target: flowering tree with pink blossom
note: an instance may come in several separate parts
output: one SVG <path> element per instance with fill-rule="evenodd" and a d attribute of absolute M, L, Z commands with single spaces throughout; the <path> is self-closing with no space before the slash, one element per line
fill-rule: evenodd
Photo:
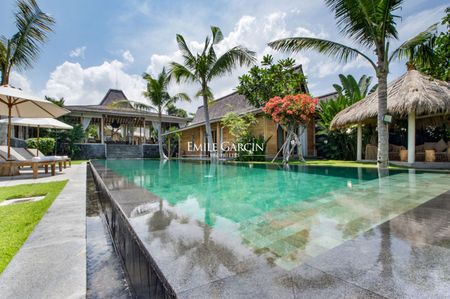
<path fill-rule="evenodd" d="M 303 133 L 307 125 L 312 119 L 314 116 L 318 100 L 317 98 L 313 98 L 307 94 L 297 94 L 295 95 L 287 95 L 282 98 L 277 96 L 268 100 L 262 110 L 271 117 L 273 121 L 282 126 L 283 129 L 287 132 L 285 141 L 280 150 L 274 158 L 272 162 L 276 159 L 281 152 L 283 152 L 283 164 L 287 164 L 296 146 L 300 160 L 304 161 L 301 151 L 301 144 L 299 138 Z M 299 134 L 295 134 L 296 128 L 299 128 Z"/>

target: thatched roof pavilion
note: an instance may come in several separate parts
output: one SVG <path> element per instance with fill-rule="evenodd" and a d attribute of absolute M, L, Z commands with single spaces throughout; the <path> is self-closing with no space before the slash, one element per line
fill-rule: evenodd
<path fill-rule="evenodd" d="M 450 83 L 434 79 L 415 70 L 409 70 L 402 76 L 388 84 L 387 91 L 388 95 L 387 104 L 387 113 L 392 115 L 397 118 L 402 117 L 408 118 L 408 149 L 413 149 L 408 151 L 408 162 L 413 163 L 414 159 L 415 133 L 416 119 L 427 119 L 434 118 L 442 120 L 447 120 L 450 115 Z M 376 119 L 378 112 L 378 93 L 376 90 L 360 101 L 343 110 L 336 115 L 331 123 L 332 128 L 344 127 L 350 125 L 358 124 L 358 155 L 357 159 L 361 160 L 361 124 L 372 122 Z"/>
<path fill-rule="evenodd" d="M 387 89 L 388 95 L 388 114 L 399 116 L 406 116 L 411 112 L 416 112 L 416 117 L 425 116 L 432 116 L 437 114 L 441 115 L 450 113 L 450 83 L 434 79 L 422 74 L 415 70 L 411 70 L 389 84 Z M 333 128 L 346 126 L 351 124 L 364 123 L 370 119 L 376 117 L 378 112 L 378 94 L 376 90 L 375 92 L 370 94 L 360 101 L 343 110 L 336 115 L 331 124 Z"/>

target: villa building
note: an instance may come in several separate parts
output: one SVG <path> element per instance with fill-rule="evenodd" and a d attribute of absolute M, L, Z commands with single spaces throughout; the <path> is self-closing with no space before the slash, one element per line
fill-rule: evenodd
<path fill-rule="evenodd" d="M 86 142 L 93 143 L 115 143 L 136 144 L 153 143 L 150 134 L 150 129 L 156 121 L 158 123 L 158 114 L 154 112 L 134 109 L 131 104 L 126 104 L 128 99 L 122 90 L 110 89 L 98 105 L 69 105 L 64 107 L 71 112 L 67 117 L 71 118 L 82 125 L 85 130 L 91 125 L 97 126 L 97 138 L 92 138 Z M 163 114 L 162 118 L 163 128 L 168 128 L 173 126 L 178 127 L 186 125 L 189 119 Z M 119 102 L 122 105 L 114 105 Z"/>
<path fill-rule="evenodd" d="M 213 143 L 219 144 L 232 144 L 236 141 L 227 128 L 221 122 L 227 113 L 233 112 L 239 115 L 244 115 L 250 113 L 255 115 L 257 123 L 250 127 L 250 134 L 256 137 L 263 136 L 264 140 L 268 140 L 266 148 L 266 158 L 274 157 L 280 149 L 284 142 L 286 133 L 282 128 L 265 115 L 261 108 L 254 107 L 248 102 L 244 96 L 234 92 L 212 102 L 209 107 L 209 111 Z M 192 146 L 193 144 L 198 145 L 206 144 L 205 124 L 204 119 L 204 109 L 201 105 L 197 110 L 193 119 L 187 126 L 177 131 L 181 133 L 180 142 L 180 149 L 179 153 L 181 157 L 206 157 L 208 154 L 204 147 L 200 150 L 195 150 Z M 311 121 L 304 132 L 300 137 L 302 145 L 302 154 L 306 157 L 312 157 L 316 156 L 315 132 L 315 122 Z M 224 150 L 218 145 L 218 153 L 219 157 L 232 157 L 235 153 L 231 150 Z M 319 97 L 319 101 L 335 97 L 336 93 L 331 93 L 323 96 Z M 308 91 L 305 85 L 303 90 Z"/>

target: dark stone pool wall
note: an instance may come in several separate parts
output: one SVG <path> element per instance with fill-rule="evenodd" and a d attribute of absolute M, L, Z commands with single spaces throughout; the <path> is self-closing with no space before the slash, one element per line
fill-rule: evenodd
<path fill-rule="evenodd" d="M 134 231 L 127 217 L 110 193 L 92 164 L 89 164 L 89 169 L 92 173 L 99 197 L 100 202 L 109 228 L 114 245 L 123 263 L 127 277 L 128 282 L 134 295 L 138 298 L 176 298 L 175 292 L 169 284 L 139 238 Z"/>

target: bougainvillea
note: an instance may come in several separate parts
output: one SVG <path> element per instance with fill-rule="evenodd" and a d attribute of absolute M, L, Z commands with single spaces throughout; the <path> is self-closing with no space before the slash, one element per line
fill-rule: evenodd
<path fill-rule="evenodd" d="M 307 94 L 299 94 L 295 95 L 288 95 L 282 98 L 277 96 L 270 99 L 262 109 L 266 114 L 270 115 L 275 122 L 285 126 L 306 125 L 314 116 L 318 100 L 317 98 L 313 98 Z"/>

